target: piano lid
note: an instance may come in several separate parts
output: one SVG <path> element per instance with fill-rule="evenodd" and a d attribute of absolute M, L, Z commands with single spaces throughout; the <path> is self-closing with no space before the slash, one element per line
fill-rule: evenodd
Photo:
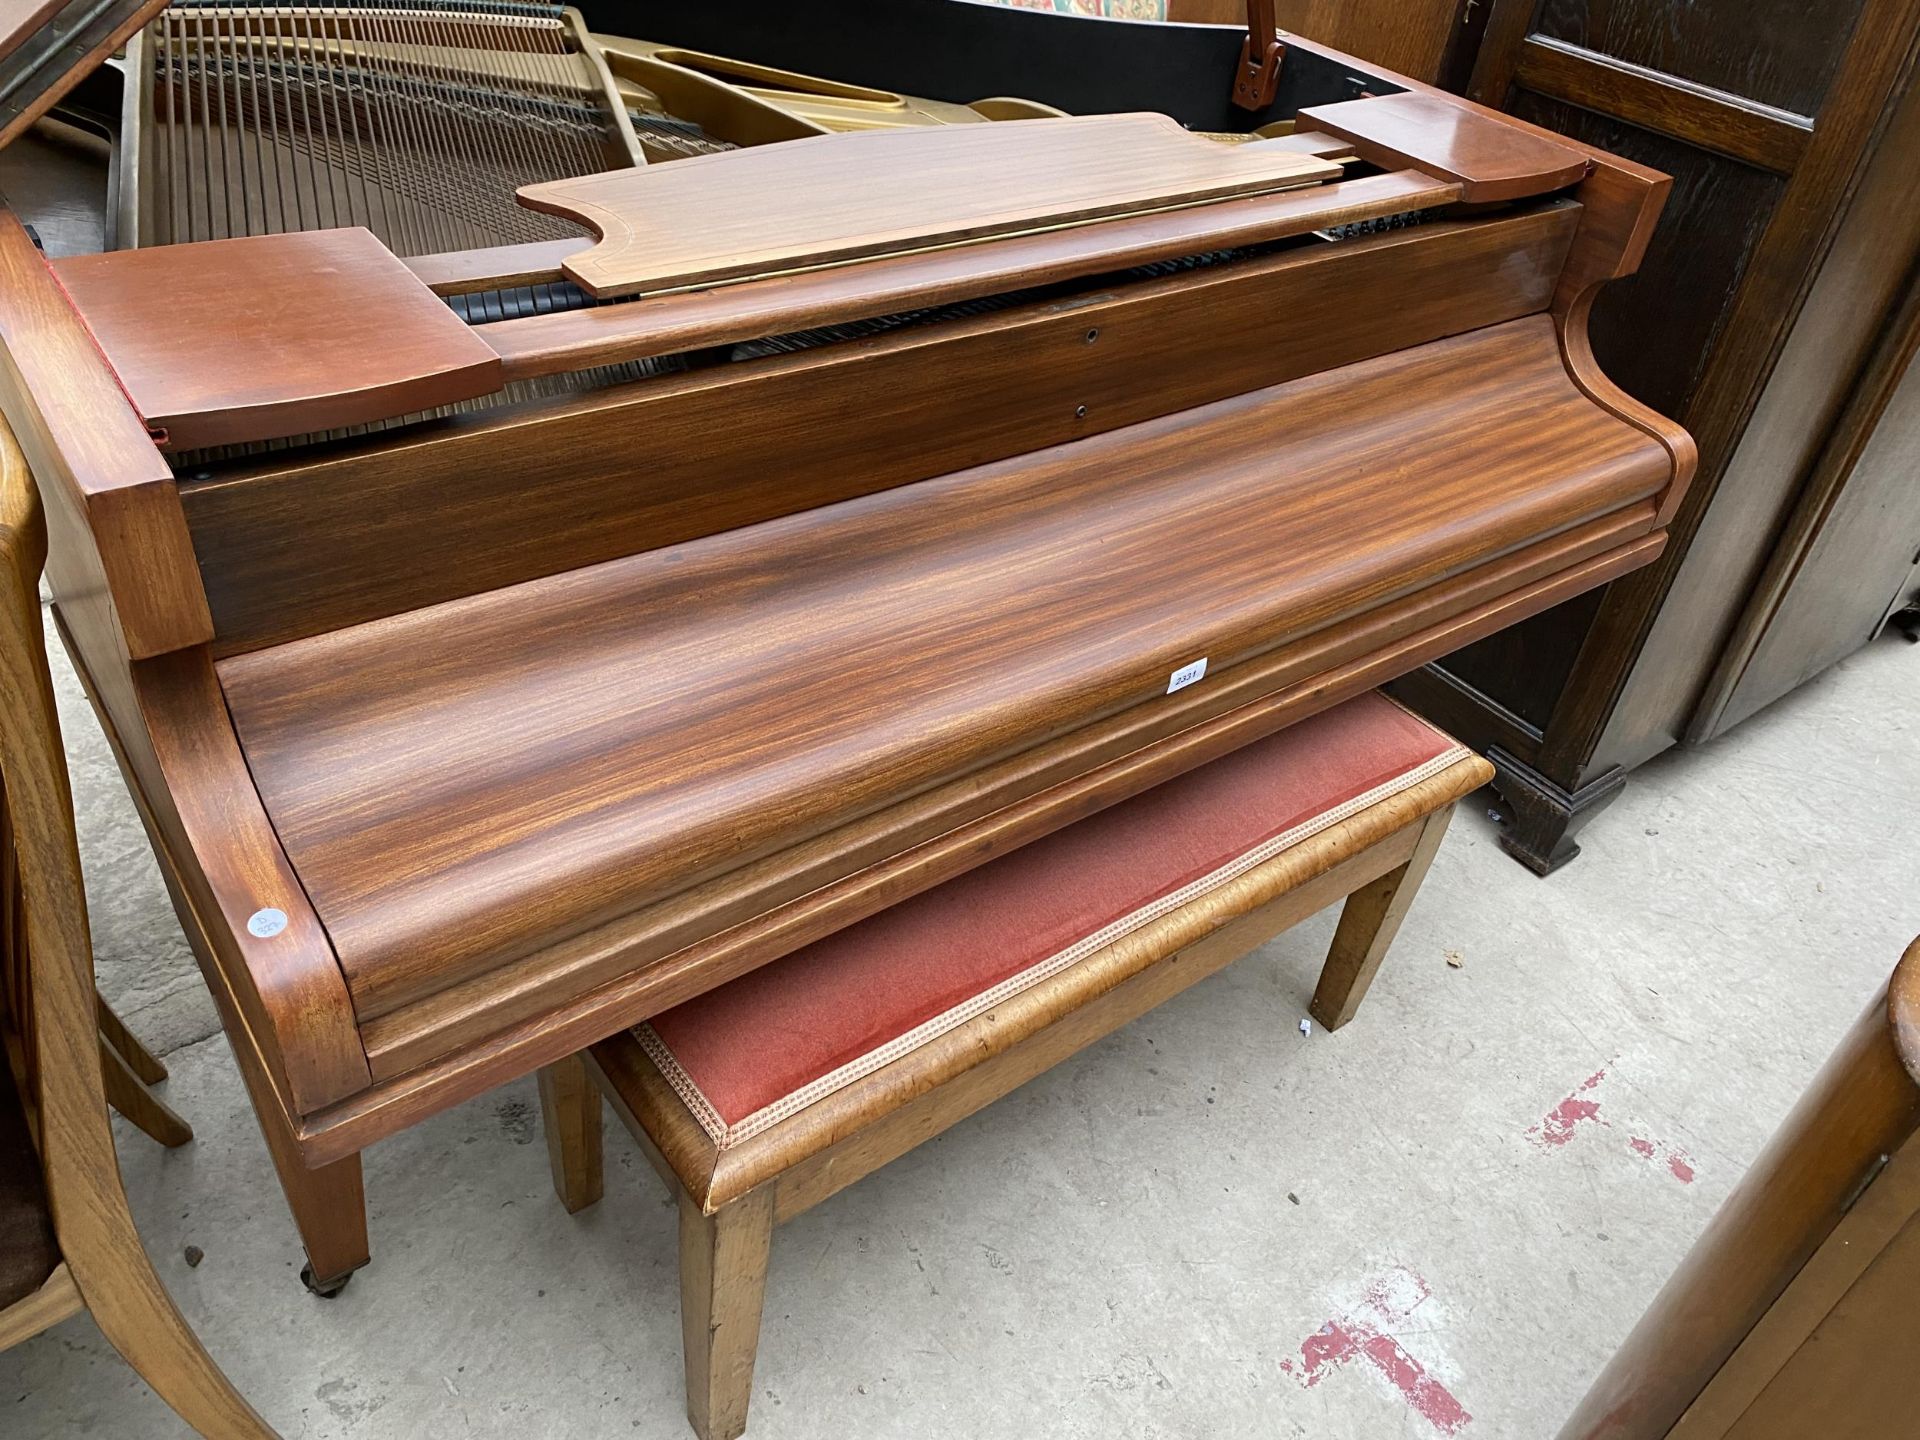
<path fill-rule="evenodd" d="M 713 285 L 1208 203 L 1339 180 L 1341 164 L 1271 143 L 1227 144 L 1190 133 L 1164 115 L 1137 113 L 830 135 L 521 187 L 521 203 L 587 224 L 601 237 L 598 246 L 561 262 L 567 276 L 598 299 Z"/>
<path fill-rule="evenodd" d="M 167 5 L 165 0 L 15 0 L 0 9 L 0 147 L 10 143 Z"/>

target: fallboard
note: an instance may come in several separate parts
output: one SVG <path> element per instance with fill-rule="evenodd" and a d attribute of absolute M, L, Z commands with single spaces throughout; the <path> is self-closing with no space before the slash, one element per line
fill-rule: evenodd
<path fill-rule="evenodd" d="M 1546 309 L 1581 209 L 1557 200 L 1526 211 L 1325 240 L 1122 285 L 1088 287 L 1003 310 L 765 358 L 668 375 L 546 405 L 443 421 L 327 453 L 309 453 L 181 484 L 184 508 L 215 621 L 217 654 L 237 654 L 729 530 L 1056 445 Z"/>

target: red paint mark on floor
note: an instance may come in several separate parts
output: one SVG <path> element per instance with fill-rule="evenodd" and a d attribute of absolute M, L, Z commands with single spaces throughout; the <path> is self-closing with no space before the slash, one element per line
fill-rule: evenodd
<path fill-rule="evenodd" d="M 1607 1077 L 1608 1069 L 1602 1068 L 1584 1081 L 1552 1110 L 1526 1132 L 1527 1138 L 1544 1148 L 1559 1148 L 1568 1144 L 1583 1123 L 1591 1122 L 1600 1129 L 1612 1129 L 1612 1122 L 1600 1116 L 1600 1101 L 1592 1094 Z M 1691 1184 L 1696 1177 L 1691 1157 L 1679 1147 L 1635 1134 L 1627 1139 L 1628 1148 L 1638 1157 L 1649 1160 L 1664 1156 L 1669 1173 L 1682 1184 Z"/>
<path fill-rule="evenodd" d="M 1361 1341 L 1350 1326 L 1330 1319 L 1321 1329 L 1308 1337 L 1300 1347 L 1304 1385 L 1310 1387 L 1319 1383 L 1327 1370 L 1345 1363 L 1360 1353 Z"/>
<path fill-rule="evenodd" d="M 1410 1406 L 1444 1435 L 1455 1435 L 1470 1421 L 1471 1416 L 1445 1386 L 1431 1376 L 1391 1336 L 1373 1335 L 1364 1344 L 1365 1357 L 1406 1396 Z"/>
<path fill-rule="evenodd" d="M 1608 1123 L 1599 1119 L 1599 1103 L 1583 1097 L 1597 1087 L 1608 1073 L 1604 1068 L 1592 1075 L 1527 1132 L 1528 1137 L 1544 1147 L 1559 1147 L 1569 1143 L 1581 1122 L 1593 1121 L 1604 1127 Z"/>
<path fill-rule="evenodd" d="M 1654 1141 L 1641 1137 L 1633 1137 L 1628 1142 L 1633 1152 L 1642 1158 L 1651 1160 L 1664 1151 L 1667 1168 L 1670 1174 L 1682 1184 L 1691 1184 L 1696 1178 L 1690 1155 L 1675 1145 L 1659 1146 Z"/>
<path fill-rule="evenodd" d="M 1410 1408 L 1446 1437 L 1458 1434 L 1473 1418 L 1442 1382 L 1429 1373 L 1387 1328 L 1407 1320 L 1432 1293 L 1424 1277 L 1399 1266 L 1369 1283 L 1361 1304 L 1349 1313 L 1332 1319 L 1301 1343 L 1298 1370 L 1289 1358 L 1281 1360 L 1280 1368 L 1308 1388 L 1316 1385 L 1330 1372 L 1358 1359 L 1374 1369 L 1402 1396 Z"/>

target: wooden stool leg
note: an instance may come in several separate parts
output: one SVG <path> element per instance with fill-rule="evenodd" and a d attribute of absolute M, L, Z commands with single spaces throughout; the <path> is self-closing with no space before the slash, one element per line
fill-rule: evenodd
<path fill-rule="evenodd" d="M 602 1099 L 581 1057 L 575 1055 L 540 1070 L 537 1080 L 552 1177 L 556 1192 L 568 1213 L 576 1213 L 599 1200 L 603 1193 L 602 1138 Z"/>
<path fill-rule="evenodd" d="M 147 1085 L 159 1084 L 167 1079 L 169 1073 L 163 1063 L 146 1048 L 102 998 L 97 997 L 98 1027 L 102 1038 L 116 1050 L 136 1076 Z"/>
<path fill-rule="evenodd" d="M 149 1090 L 132 1068 L 128 1059 L 102 1036 L 98 1042 L 106 1097 L 112 1107 L 154 1140 L 170 1148 L 182 1146 L 193 1139 L 193 1131 L 182 1118 Z"/>
<path fill-rule="evenodd" d="M 1351 894 L 1346 901 L 1310 1007 L 1310 1014 L 1326 1031 L 1336 1031 L 1352 1019 L 1365 996 L 1429 868 L 1445 832 L 1453 807 L 1449 805 L 1426 818 L 1409 861 Z"/>
<path fill-rule="evenodd" d="M 746 1428 L 770 1250 L 773 1215 L 771 1186 L 750 1193 L 709 1217 L 683 1190 L 679 1191 L 681 1300 L 689 1420 L 700 1440 L 735 1440 Z"/>

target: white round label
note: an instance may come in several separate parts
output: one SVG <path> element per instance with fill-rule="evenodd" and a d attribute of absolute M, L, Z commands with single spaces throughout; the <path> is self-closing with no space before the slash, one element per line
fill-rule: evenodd
<path fill-rule="evenodd" d="M 281 933 L 287 926 L 288 918 L 284 912 L 276 908 L 264 908 L 255 912 L 248 920 L 247 927 L 249 933 L 258 938 L 271 938 Z"/>

